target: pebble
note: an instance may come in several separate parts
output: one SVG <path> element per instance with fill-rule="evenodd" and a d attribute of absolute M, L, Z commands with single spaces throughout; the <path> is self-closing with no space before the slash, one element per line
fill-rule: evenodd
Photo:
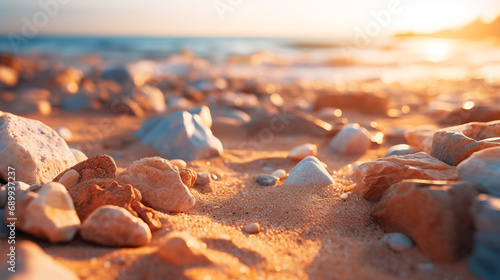
<path fill-rule="evenodd" d="M 331 141 L 329 145 L 331 149 L 339 153 L 347 155 L 363 154 L 370 149 L 371 145 L 371 136 L 369 132 L 358 124 L 350 124 L 344 126 L 336 135 Z"/>
<path fill-rule="evenodd" d="M 298 146 L 294 148 L 289 152 L 288 157 L 289 158 L 296 160 L 301 160 L 309 156 L 316 156 L 317 154 L 317 145 L 313 144 L 304 144 Z"/>
<path fill-rule="evenodd" d="M 187 166 L 187 165 L 185 161 L 181 159 L 172 159 L 174 160 L 170 160 L 170 163 L 175 166 L 176 166 L 180 169 L 188 167 Z"/>
<path fill-rule="evenodd" d="M 495 147 L 482 150 L 473 154 L 468 158 L 460 163 L 457 167 L 458 176 L 460 180 L 471 182 L 479 186 L 482 191 L 495 196 L 500 197 L 500 147 Z"/>
<path fill-rule="evenodd" d="M 257 175 L 256 182 L 261 186 L 274 186 L 279 180 L 279 178 L 274 176 L 264 175 L 259 175 L 258 177 Z"/>
<path fill-rule="evenodd" d="M 414 245 L 411 239 L 407 236 L 401 233 L 389 233 L 385 235 L 384 236 L 382 240 L 394 251 L 397 252 L 402 252 L 410 250 Z"/>
<path fill-rule="evenodd" d="M 345 201 L 346 200 L 348 199 L 349 195 L 348 193 L 344 193 L 340 195 L 339 198 Z"/>
<path fill-rule="evenodd" d="M 0 159 L 0 177 L 7 179 L 8 166 L 14 167 L 16 171 L 16 180 L 26 182 L 34 182 L 45 183 L 49 182 L 62 171 L 76 164 L 76 159 L 66 143 L 53 129 L 38 121 L 20 117 L 9 113 L 0 112 Z"/>
<path fill-rule="evenodd" d="M 198 239 L 186 232 L 172 232 L 167 235 L 165 239 L 159 247 L 157 254 L 163 259 L 177 266 L 195 265 L 206 264 L 211 264 L 212 262 L 206 255 L 207 245 Z"/>
<path fill-rule="evenodd" d="M 304 185 L 327 185 L 334 184 L 334 180 L 328 172 L 323 166 L 321 162 L 315 157 L 310 156 L 305 158 L 301 161 L 294 167 L 285 181 L 283 185 L 295 185 L 299 186 Z"/>
<path fill-rule="evenodd" d="M 68 189 L 72 187 L 78 183 L 80 176 L 80 174 L 76 171 L 74 169 L 70 169 L 62 175 L 60 179 L 57 181 L 66 187 L 66 189 Z"/>
<path fill-rule="evenodd" d="M 169 161 L 160 157 L 151 157 L 142 159 L 132 162 L 127 169 L 116 176 L 116 181 L 122 185 L 130 184 L 136 188 L 141 192 L 143 203 L 155 209 L 170 212 L 180 212 L 191 208 L 195 203 L 195 198 L 190 192 L 187 186 L 182 181 L 178 169 L 172 165 Z"/>
<path fill-rule="evenodd" d="M 73 135 L 71 131 L 68 128 L 64 127 L 60 127 L 56 129 L 56 132 L 67 142 L 71 141 L 73 137 Z"/>
<path fill-rule="evenodd" d="M 412 147 L 406 144 L 397 144 L 399 145 L 395 145 L 389 148 L 385 156 L 386 157 L 396 155 L 400 156 L 401 155 L 413 154 L 418 152 L 419 151 L 415 148 L 412 148 Z"/>
<path fill-rule="evenodd" d="M 277 177 L 281 180 L 283 180 L 287 178 L 287 176 L 288 176 L 286 171 L 282 169 L 277 169 L 279 170 L 275 170 L 271 175 L 272 176 Z"/>
<path fill-rule="evenodd" d="M 108 68 L 103 71 L 101 77 L 104 80 L 110 80 L 115 81 L 121 84 L 123 84 L 127 82 L 132 82 L 132 78 L 128 70 L 125 66 L 113 66 L 115 67 Z"/>
<path fill-rule="evenodd" d="M 151 240 L 152 235 L 148 225 L 139 218 L 134 216 L 128 211 L 121 207 L 110 205 L 106 205 L 98 208 L 89 215 L 80 228 L 80 235 L 85 241 L 107 246 L 119 246 L 134 247 L 147 245 Z"/>
<path fill-rule="evenodd" d="M 167 107 L 163 93 L 160 89 L 149 85 L 145 85 L 140 87 L 135 88 L 132 93 L 132 99 L 138 103 L 144 111 L 152 111 L 157 113 L 161 113 L 167 111 Z"/>
<path fill-rule="evenodd" d="M 389 98 L 387 94 L 381 93 L 348 92 L 340 94 L 336 93 L 321 94 L 317 96 L 315 103 L 315 108 L 319 109 L 327 107 L 335 107 L 341 109 L 353 109 L 358 110 L 366 114 L 382 115 L 386 115 L 389 109 Z"/>
<path fill-rule="evenodd" d="M 93 102 L 92 97 L 88 94 L 82 92 L 77 94 L 69 96 L 65 98 L 61 101 L 60 106 L 65 110 L 70 112 L 74 112 L 92 108 L 93 106 Z"/>
<path fill-rule="evenodd" d="M 70 149 L 73 154 L 75 158 L 77 163 L 87 160 L 88 158 L 81 150 L 74 148 L 70 148 Z"/>
<path fill-rule="evenodd" d="M 444 180 L 452 181 L 458 179 L 456 168 L 448 165 L 425 153 L 421 152 L 419 153 L 383 158 L 370 162 L 363 163 L 356 169 L 354 173 L 357 185 L 356 192 L 366 199 L 374 202 L 378 201 L 389 187 L 394 184 L 406 179 Z"/>
<path fill-rule="evenodd" d="M 431 153 L 433 142 L 433 134 L 437 131 L 437 127 L 429 125 L 427 126 L 423 126 L 415 128 L 405 130 L 404 135 L 406 140 L 409 145 L 416 148 L 421 151 L 423 151 L 429 154 Z"/>
<path fill-rule="evenodd" d="M 260 231 L 260 227 L 258 223 L 249 223 L 243 227 L 243 231 L 246 233 L 251 234 L 255 234 L 259 232 Z"/>

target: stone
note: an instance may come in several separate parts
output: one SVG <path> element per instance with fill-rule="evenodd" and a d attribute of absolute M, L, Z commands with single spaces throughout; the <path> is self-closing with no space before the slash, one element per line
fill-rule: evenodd
<path fill-rule="evenodd" d="M 212 119 L 214 124 L 224 124 L 230 126 L 242 126 L 247 124 L 251 122 L 251 118 L 250 115 L 241 110 L 236 109 L 228 107 L 218 106 L 211 106 L 210 109 Z"/>
<path fill-rule="evenodd" d="M 344 193 L 340 195 L 339 198 L 345 201 L 346 200 L 349 198 L 349 194 L 348 193 Z"/>
<path fill-rule="evenodd" d="M 294 148 L 289 152 L 288 157 L 295 160 L 299 160 L 299 161 L 309 156 L 316 156 L 317 154 L 317 145 L 313 144 L 304 144 L 298 146 Z"/>
<path fill-rule="evenodd" d="M 170 163 L 175 166 L 176 166 L 180 169 L 183 169 L 187 167 L 187 165 L 185 161 L 181 159 L 172 159 L 174 160 L 170 160 Z"/>
<path fill-rule="evenodd" d="M 62 242 L 68 242 L 72 240 L 76 233 L 80 225 L 80 221 L 73 205 L 73 202 L 65 187 L 59 183 L 51 182 L 42 186 L 38 192 L 31 194 L 36 194 L 32 200 L 26 205 L 21 214 L 19 214 L 16 227 L 32 235 L 40 238 L 47 239 L 53 243 Z"/>
<path fill-rule="evenodd" d="M 495 122 L 483 123 L 470 123 L 453 127 L 449 127 L 438 131 L 434 134 L 433 139 L 431 155 L 448 164 L 456 166 L 475 152 L 488 148 L 495 147 L 500 147 L 500 143 L 496 137 L 500 137 L 500 121 L 493 121 Z"/>
<path fill-rule="evenodd" d="M 16 259 L 15 272 L 7 271 L 11 264 L 7 264 L 0 268 L 2 272 L 3 270 L 2 279 L 9 280 L 38 280 L 47 276 L 53 279 L 78 280 L 79 278 L 69 269 L 53 260 L 53 258 L 45 253 L 40 246 L 33 242 L 28 240 L 24 240 L 16 242 Z"/>
<path fill-rule="evenodd" d="M 500 198 L 500 147 L 495 147 L 482 150 L 474 153 L 468 158 L 460 163 L 457 167 L 458 176 L 460 180 L 467 181 L 476 184 L 482 191 Z"/>
<path fill-rule="evenodd" d="M 68 189 L 77 184 L 80 178 L 80 174 L 76 171 L 72 169 L 70 169 L 62 175 L 60 179 L 57 182 L 61 183 L 63 185 Z"/>
<path fill-rule="evenodd" d="M 358 166 L 354 173 L 357 185 L 355 191 L 369 201 L 379 201 L 382 196 L 389 187 L 394 184 L 406 179 L 442 180 L 451 181 L 458 180 L 456 168 L 448 165 L 425 153 L 421 152 L 420 153 L 398 156 L 394 156 L 378 159 L 374 161 L 364 163 Z"/>
<path fill-rule="evenodd" d="M 402 155 L 413 154 L 418 152 L 418 150 L 406 144 L 397 144 L 399 145 L 395 145 L 389 148 L 385 156 L 386 157 L 392 156 L 395 155 L 401 156 Z"/>
<path fill-rule="evenodd" d="M 453 262 L 469 254 L 472 248 L 472 240 L 474 229 L 472 217 L 469 209 L 478 193 L 473 184 L 463 182 L 407 180 L 393 186 L 388 190 L 380 202 L 373 207 L 371 214 L 386 232 L 400 232 L 412 239 L 420 250 L 435 261 Z"/>
<path fill-rule="evenodd" d="M 138 103 L 144 111 L 152 111 L 158 113 L 165 112 L 167 108 L 164 96 L 162 91 L 155 87 L 148 85 L 143 86 L 135 88 L 132 93 L 132 99 Z"/>
<path fill-rule="evenodd" d="M 89 215 L 80 228 L 80 236 L 86 241 L 106 246 L 131 247 L 143 246 L 149 244 L 152 236 L 148 225 L 139 218 L 134 216 L 128 211 L 121 207 L 110 205 L 106 205 L 98 208 Z"/>
<path fill-rule="evenodd" d="M 88 158 L 81 150 L 74 148 L 70 148 L 70 149 L 73 154 L 75 158 L 77 163 L 79 163 L 88 159 Z"/>
<path fill-rule="evenodd" d="M 181 168 L 183 169 L 179 169 L 179 174 L 181 179 L 184 184 L 185 185 L 189 188 L 193 187 L 197 180 L 197 173 L 190 169 L 186 168 Z"/>
<path fill-rule="evenodd" d="M 243 231 L 248 234 L 255 234 L 259 232 L 260 231 L 260 227 L 258 223 L 249 223 L 243 227 Z"/>
<path fill-rule="evenodd" d="M 132 78 L 127 68 L 123 66 L 114 66 L 103 71 L 101 77 L 104 80 L 110 80 L 115 81 L 121 84 L 128 82 L 132 82 Z"/>
<path fill-rule="evenodd" d="M 20 117 L 12 114 L 0 111 L 0 159 L 0 179 L 7 181 L 9 169 L 15 169 L 16 176 L 16 180 L 26 182 L 38 182 L 43 184 L 51 181 L 60 172 L 76 163 L 75 157 L 66 143 L 53 129 L 38 121 Z"/>
<path fill-rule="evenodd" d="M 436 126 L 422 126 L 416 128 L 408 129 L 404 131 L 404 135 L 405 139 L 409 145 L 427 153 L 430 154 L 432 150 L 433 138 L 434 133 L 438 130 Z"/>
<path fill-rule="evenodd" d="M 474 248 L 469 262 L 469 266 L 472 272 L 483 279 L 500 279 L 500 268 L 498 265 L 500 258 L 500 198 L 481 194 L 476 200 L 472 208 L 472 214 L 474 217 L 474 223 L 476 230 L 474 237 Z"/>
<path fill-rule="evenodd" d="M 137 117 L 142 118 L 144 115 L 144 111 L 140 105 L 134 100 L 130 98 L 121 98 L 112 102 L 112 112 L 115 113 L 122 115 L 128 115 Z"/>
<path fill-rule="evenodd" d="M 274 176 L 264 175 L 259 175 L 258 177 L 257 175 L 256 182 L 261 186 L 274 186 L 279 180 L 279 178 Z"/>
<path fill-rule="evenodd" d="M 389 109 L 389 98 L 386 94 L 380 93 L 351 92 L 350 92 L 343 93 L 327 93 L 318 95 L 314 105 L 316 110 L 327 107 L 335 107 L 343 110 L 346 109 L 351 109 L 360 111 L 366 114 L 386 115 Z"/>
<path fill-rule="evenodd" d="M 70 112 L 74 112 L 92 108 L 93 106 L 93 100 L 92 98 L 89 94 L 81 92 L 74 95 L 72 95 L 68 96 L 61 100 L 60 106 L 65 110 Z"/>
<path fill-rule="evenodd" d="M 305 185 L 329 185 L 334 184 L 334 180 L 319 160 L 316 157 L 310 156 L 301 161 L 294 167 L 285 181 L 283 185 L 294 185 L 298 186 Z"/>
<path fill-rule="evenodd" d="M 73 136 L 72 132 L 67 128 L 65 127 L 60 127 L 55 131 L 67 142 L 68 142 L 72 140 Z"/>
<path fill-rule="evenodd" d="M 140 138 L 143 145 L 150 145 L 156 149 L 159 153 L 168 158 L 176 158 L 190 161 L 220 156 L 224 150 L 221 141 L 213 135 L 210 129 L 199 115 L 190 113 L 186 111 L 174 113 L 160 119 L 152 119 L 147 121 L 135 135 L 138 138 Z"/>
<path fill-rule="evenodd" d="M 359 126 L 359 124 L 350 124 L 344 126 L 337 135 L 333 138 L 329 144 L 329 147 L 333 150 L 339 153 L 347 155 L 358 155 L 366 153 L 370 149 L 371 145 L 371 136 L 369 132 L 364 128 Z"/>
<path fill-rule="evenodd" d="M 150 158 L 145 158 L 132 162 L 127 169 L 116 176 L 117 183 L 123 184 L 131 184 L 141 192 L 143 203 L 157 210 L 161 210 L 167 212 L 181 212 L 190 208 L 194 205 L 195 201 L 194 196 L 190 192 L 187 186 L 181 180 L 178 168 L 172 165 L 168 160 L 158 157 L 152 157 Z"/>
<path fill-rule="evenodd" d="M 467 108 L 461 107 L 450 112 L 449 112 L 438 121 L 442 125 L 450 126 L 454 125 L 458 125 L 471 122 L 486 122 L 498 120 L 500 119 L 500 106 L 491 106 L 492 104 L 488 106 L 478 105 L 471 108 Z"/>
<path fill-rule="evenodd" d="M 211 182 L 211 174 L 207 172 L 198 172 L 197 175 L 197 179 L 195 183 L 197 185 L 209 185 Z"/>
<path fill-rule="evenodd" d="M 79 175 L 78 183 L 93 179 L 104 178 L 115 178 L 117 169 L 116 164 L 114 160 L 111 156 L 103 154 L 91 157 L 86 160 L 81 162 L 62 172 L 57 176 L 55 177 L 53 181 L 59 181 L 68 171 L 72 170 L 76 171 Z"/>
<path fill-rule="evenodd" d="M 286 171 L 282 169 L 279 169 L 275 171 L 270 175 L 278 178 L 280 179 L 278 180 L 283 180 L 287 178 L 288 175 Z"/>
<path fill-rule="evenodd" d="M 397 232 L 393 233 L 389 233 L 385 235 L 382 239 L 393 251 L 398 252 L 402 252 L 410 250 L 414 245 L 412 240 L 407 236 L 401 233 Z"/>
<path fill-rule="evenodd" d="M 159 247 L 157 254 L 163 259 L 177 266 L 197 265 L 210 264 L 213 262 L 205 255 L 205 253 L 207 247 L 205 243 L 185 232 L 172 232 L 167 235 L 165 239 Z"/>

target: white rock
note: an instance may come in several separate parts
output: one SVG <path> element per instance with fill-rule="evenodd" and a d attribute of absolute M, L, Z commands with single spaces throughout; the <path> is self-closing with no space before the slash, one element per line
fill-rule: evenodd
<path fill-rule="evenodd" d="M 79 179 L 80 179 L 80 174 L 76 171 L 72 169 L 71 169 L 66 172 L 63 175 L 58 181 L 60 183 L 66 187 L 67 190 L 77 184 Z"/>
<path fill-rule="evenodd" d="M 285 181 L 284 185 L 327 185 L 334 184 L 334 180 L 328 172 L 323 166 L 321 162 L 315 157 L 309 156 L 301 161 L 294 167 Z"/>
<path fill-rule="evenodd" d="M 288 157 L 289 158 L 296 160 L 301 160 L 309 156 L 316 156 L 317 154 L 317 145 L 313 144 L 304 144 L 298 146 L 294 148 L 289 152 Z"/>
<path fill-rule="evenodd" d="M 414 246 L 413 242 L 410 238 L 405 235 L 401 233 L 387 233 L 383 238 L 383 240 L 393 251 L 398 252 L 402 252 L 406 251 L 410 249 Z"/>
<path fill-rule="evenodd" d="M 283 180 L 287 178 L 287 173 L 286 171 L 282 169 L 279 169 L 275 171 L 270 175 L 273 176 L 277 177 L 281 180 Z"/>
<path fill-rule="evenodd" d="M 75 157 L 66 143 L 53 129 L 38 121 L 24 118 L 8 113 L 0 112 L 0 159 L 0 177 L 7 181 L 9 169 L 15 168 L 16 180 L 27 182 L 35 182 L 44 183 L 49 182 L 61 172 L 77 163 Z"/>
<path fill-rule="evenodd" d="M 260 227 L 258 223 L 249 223 L 243 227 L 243 231 L 249 234 L 255 234 L 259 232 L 260 231 Z"/>
<path fill-rule="evenodd" d="M 495 196 L 500 197 L 500 147 L 495 147 L 482 150 L 474 153 L 468 158 L 460 163 L 457 167 L 458 178 L 463 181 L 468 181 L 477 185 L 486 192 Z"/>
<path fill-rule="evenodd" d="M 339 132 L 331 141 L 329 145 L 331 149 L 342 154 L 351 155 L 359 154 L 363 154 L 370 149 L 371 145 L 371 136 L 369 132 L 364 128 L 359 126 L 359 124 L 350 124 L 344 126 Z"/>
<path fill-rule="evenodd" d="M 77 162 L 78 163 L 79 163 L 88 159 L 88 158 L 81 150 L 74 148 L 70 148 L 70 149 L 74 156 Z"/>
<path fill-rule="evenodd" d="M 72 140 L 73 136 L 72 132 L 67 128 L 65 127 L 60 127 L 55 131 L 67 142 L 68 142 Z"/>
<path fill-rule="evenodd" d="M 121 207 L 110 205 L 106 205 L 98 208 L 89 215 L 82 225 L 80 231 L 80 236 L 86 241 L 108 246 L 128 246 L 133 247 L 147 245 L 151 240 L 152 235 L 148 225 L 139 218 L 134 216 L 128 211 Z"/>

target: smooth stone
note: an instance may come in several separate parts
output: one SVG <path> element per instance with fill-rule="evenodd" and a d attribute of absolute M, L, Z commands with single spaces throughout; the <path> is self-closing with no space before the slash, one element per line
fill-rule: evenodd
<path fill-rule="evenodd" d="M 167 212 L 180 212 L 191 208 L 195 203 L 195 198 L 190 192 L 188 188 L 181 180 L 178 168 L 172 165 L 168 160 L 158 157 L 145 158 L 132 162 L 127 169 L 116 176 L 116 181 L 122 185 L 129 184 L 135 187 L 142 193 L 142 202 L 157 210 L 161 210 Z"/>
<path fill-rule="evenodd" d="M 241 126 L 247 124 L 251 122 L 251 116 L 243 111 L 236 109 L 228 107 L 218 106 L 211 106 L 210 109 L 212 119 L 214 124 L 222 124 L 234 126 Z"/>
<path fill-rule="evenodd" d="M 81 221 L 84 222 L 91 213 L 101 206 L 110 205 L 118 206 L 126 209 L 133 215 L 141 218 L 150 228 L 152 232 L 162 226 L 158 216 L 151 208 L 144 206 L 141 202 L 142 197 L 141 192 L 130 185 L 121 185 L 112 179 L 94 179 L 85 181 L 74 186 L 69 189 L 69 193 L 73 199 L 76 211 Z"/>
<path fill-rule="evenodd" d="M 42 186 L 33 199 L 27 204 L 18 217 L 16 227 L 32 235 L 40 238 L 47 239 L 53 243 L 62 242 L 68 242 L 72 240 L 78 230 L 80 225 L 80 221 L 74 207 L 73 202 L 65 187 L 59 183 L 51 182 Z"/>
<path fill-rule="evenodd" d="M 394 156 L 378 159 L 374 161 L 361 164 L 355 171 L 355 176 L 357 185 L 356 192 L 368 200 L 375 202 L 379 200 L 390 186 L 406 179 L 440 180 L 453 181 L 458 179 L 456 168 L 448 165 L 425 153 L 421 152 L 420 153 L 398 156 Z"/>
<path fill-rule="evenodd" d="M 416 148 L 412 148 L 412 147 L 406 144 L 397 144 L 399 145 L 395 145 L 389 148 L 385 156 L 386 157 L 392 156 L 395 155 L 402 156 L 400 155 L 414 154 L 418 152 L 419 152 Z"/>
<path fill-rule="evenodd" d="M 259 232 L 260 231 L 260 227 L 258 223 L 248 223 L 250 224 L 246 224 L 243 228 L 243 231 L 248 234 L 255 234 Z"/>
<path fill-rule="evenodd" d="M 70 112 L 74 112 L 92 108 L 93 106 L 93 102 L 92 98 L 89 94 L 81 92 L 74 95 L 69 96 L 61 100 L 60 106 L 65 110 Z"/>
<path fill-rule="evenodd" d="M 66 143 L 53 129 L 38 121 L 20 117 L 9 113 L 0 112 L 0 159 L 0 177 L 5 181 L 7 180 L 9 167 L 15 168 L 16 180 L 26 182 L 33 182 L 46 183 L 51 181 L 60 172 L 76 163 L 75 157 Z"/>
<path fill-rule="evenodd" d="M 257 175 L 256 182 L 261 186 L 274 186 L 278 182 L 279 178 L 274 176 L 264 175 L 259 175 L 258 177 Z"/>
<path fill-rule="evenodd" d="M 199 115 L 190 113 L 186 111 L 177 112 L 160 119 L 155 119 L 146 122 L 136 134 L 136 138 L 141 138 L 142 145 L 152 145 L 159 153 L 168 158 L 176 158 L 190 161 L 220 156 L 224 150 L 221 141 L 213 135 L 210 129 Z"/>
<path fill-rule="evenodd" d="M 76 171 L 72 169 L 68 170 L 70 171 L 65 172 L 57 182 L 61 183 L 63 185 L 68 189 L 72 187 L 78 183 L 80 176 L 80 174 Z"/>
<path fill-rule="evenodd" d="M 100 178 L 115 178 L 117 170 L 116 164 L 113 158 L 108 155 L 103 154 L 88 158 L 88 159 L 77 164 L 65 170 L 55 177 L 53 181 L 58 181 L 68 172 L 72 170 L 78 172 L 79 176 L 77 183 L 80 183 L 88 180 Z"/>
<path fill-rule="evenodd" d="M 500 143 L 495 138 L 500 136 L 500 121 L 494 121 L 496 122 L 482 123 L 470 123 L 458 126 L 445 128 L 436 132 L 433 137 L 433 141 L 431 155 L 448 164 L 456 166 L 475 152 L 489 148 L 496 147 L 500 147 Z"/>
<path fill-rule="evenodd" d="M 88 159 L 88 158 L 81 150 L 74 148 L 70 148 L 70 149 L 73 154 L 75 158 L 77 163 L 79 163 Z"/>
<path fill-rule="evenodd" d="M 343 154 L 348 155 L 363 154 L 370 149 L 371 145 L 371 136 L 369 132 L 364 128 L 359 126 L 359 124 L 350 124 L 344 126 L 337 135 L 333 138 L 329 144 L 329 147 L 335 151 Z"/>
<path fill-rule="evenodd" d="M 207 245 L 198 239 L 186 232 L 172 232 L 167 235 L 165 239 L 159 247 L 157 254 L 163 259 L 177 266 L 197 265 L 204 264 L 211 264 L 212 262 L 206 255 Z"/>
<path fill-rule="evenodd" d="M 288 175 L 286 171 L 282 169 L 279 169 L 275 171 L 270 175 L 272 176 L 277 177 L 280 179 L 278 180 L 283 180 L 287 178 Z"/>
<path fill-rule="evenodd" d="M 367 114 L 386 115 L 389 109 L 389 98 L 386 94 L 378 93 L 352 92 L 348 92 L 344 93 L 327 93 L 318 95 L 315 104 L 315 109 L 319 109 L 327 107 L 335 107 L 341 109 L 351 109 L 360 111 Z"/>
<path fill-rule="evenodd" d="M 182 182 L 189 188 L 193 187 L 197 180 L 197 173 L 194 171 L 190 169 L 186 168 L 182 168 L 180 169 L 179 170 L 179 174 Z"/>
<path fill-rule="evenodd" d="M 132 78 L 127 68 L 123 66 L 116 66 L 111 68 L 105 69 L 102 73 L 101 78 L 104 80 L 110 80 L 115 81 L 121 84 L 132 81 Z"/>
<path fill-rule="evenodd" d="M 479 105 L 472 108 L 468 109 L 461 107 L 452 111 L 448 113 L 444 116 L 438 121 L 441 125 L 448 125 L 446 126 L 454 125 L 458 125 L 471 122 L 486 122 L 498 120 L 500 119 L 500 106 L 493 106 L 496 104 L 492 104 L 488 106 Z"/>
<path fill-rule="evenodd" d="M 211 174 L 207 172 L 198 172 L 197 175 L 197 179 L 195 183 L 197 185 L 208 185 L 210 184 L 212 180 L 211 179 Z"/>
<path fill-rule="evenodd" d="M 73 135 L 71 131 L 68 128 L 64 127 L 60 127 L 56 129 L 56 132 L 67 142 L 71 141 L 73 137 Z"/>
<path fill-rule="evenodd" d="M 432 150 L 433 138 L 434 133 L 437 131 L 437 126 L 423 126 L 415 128 L 405 130 L 404 135 L 406 140 L 409 145 L 427 153 L 430 154 Z"/>
<path fill-rule="evenodd" d="M 303 144 L 294 148 L 289 152 L 288 157 L 289 158 L 296 160 L 301 160 L 309 156 L 316 156 L 317 154 L 317 145 L 313 144 Z"/>
<path fill-rule="evenodd" d="M 294 185 L 298 186 L 305 185 L 329 185 L 334 184 L 334 180 L 325 168 L 322 163 L 316 157 L 310 156 L 305 158 L 301 161 L 294 167 L 285 181 L 283 185 Z"/>
<path fill-rule="evenodd" d="M 339 198 L 345 201 L 346 200 L 349 198 L 349 194 L 348 193 L 344 193 L 340 195 Z"/>
<path fill-rule="evenodd" d="M 482 150 L 473 154 L 468 158 L 460 163 L 457 167 L 458 176 L 460 180 L 471 182 L 479 186 L 481 190 L 496 197 L 500 197 L 500 147 L 495 147 Z"/>
<path fill-rule="evenodd" d="M 174 160 L 170 160 L 170 163 L 175 166 L 176 166 L 180 169 L 188 167 L 187 166 L 187 165 L 185 161 L 181 159 L 172 159 Z"/>
<path fill-rule="evenodd" d="M 143 85 L 145 86 L 135 88 L 132 93 L 133 100 L 137 102 L 145 111 L 152 111 L 157 113 L 161 113 L 166 111 L 167 107 L 163 93 L 160 89 L 149 85 Z"/>
<path fill-rule="evenodd" d="M 106 205 L 98 208 L 89 215 L 80 228 L 80 235 L 85 241 L 107 246 L 116 246 L 120 247 L 124 246 L 129 247 L 134 247 L 147 245 L 151 240 L 151 232 L 147 224 L 143 222 L 140 218 L 133 216 L 130 212 L 123 208 L 118 206 Z"/>
<path fill-rule="evenodd" d="M 478 193 L 473 184 L 465 182 L 429 181 L 417 180 L 407 180 L 393 186 L 387 191 L 382 199 L 373 207 L 371 214 L 386 232 L 399 232 L 404 234 L 414 241 L 418 248 L 426 255 L 436 261 L 453 262 L 469 254 L 472 248 L 474 228 L 472 216 L 469 209 Z"/>
<path fill-rule="evenodd" d="M 42 248 L 33 242 L 28 240 L 24 240 L 16 242 L 16 271 L 12 273 L 6 269 L 11 266 L 7 264 L 1 267 L 2 275 L 2 279 L 9 280 L 36 280 L 49 278 L 52 279 L 78 280 L 79 278 L 70 270 L 64 266 L 58 263 L 50 256 L 45 253 Z"/>
<path fill-rule="evenodd" d="M 393 251 L 398 252 L 402 252 L 410 250 L 414 245 L 411 239 L 407 236 L 401 233 L 389 233 L 385 235 L 384 236 L 382 240 L 386 242 L 386 243 Z"/>

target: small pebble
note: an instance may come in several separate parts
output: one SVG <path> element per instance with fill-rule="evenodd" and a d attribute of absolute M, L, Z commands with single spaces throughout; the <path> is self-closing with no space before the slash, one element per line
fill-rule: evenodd
<path fill-rule="evenodd" d="M 211 174 L 207 172 L 198 172 L 197 174 L 197 178 L 195 184 L 198 185 L 206 185 L 210 184 L 211 180 Z"/>
<path fill-rule="evenodd" d="M 286 171 L 282 169 L 279 169 L 275 171 L 270 175 L 273 176 L 277 177 L 281 180 L 282 180 L 286 179 L 287 175 L 287 172 Z"/>
<path fill-rule="evenodd" d="M 313 144 L 304 144 L 294 148 L 289 152 L 288 157 L 289 158 L 296 160 L 301 160 L 309 156 L 316 156 L 317 154 L 317 145 Z"/>
<path fill-rule="evenodd" d="M 66 142 L 72 141 L 71 140 L 73 136 L 72 132 L 67 128 L 65 127 L 59 127 L 56 131 Z"/>
<path fill-rule="evenodd" d="M 406 251 L 410 249 L 414 246 L 413 242 L 410 238 L 405 235 L 401 233 L 389 233 L 384 236 L 383 239 L 392 250 L 396 252 L 402 252 Z"/>
<path fill-rule="evenodd" d="M 349 196 L 348 193 L 343 193 L 343 194 L 339 196 L 342 200 L 347 200 Z"/>
<path fill-rule="evenodd" d="M 184 160 L 180 159 L 172 159 L 174 160 L 170 160 L 170 163 L 175 166 L 176 166 L 180 169 L 182 168 L 186 168 L 187 166 L 186 162 Z"/>
<path fill-rule="evenodd" d="M 244 226 L 243 231 L 249 234 L 255 234 L 259 232 L 260 231 L 260 227 L 258 223 L 251 223 Z"/>
<path fill-rule="evenodd" d="M 77 184 L 79 179 L 80 179 L 80 174 L 76 171 L 73 169 L 71 169 L 66 172 L 63 175 L 63 176 L 57 181 L 66 187 L 67 190 Z"/>
<path fill-rule="evenodd" d="M 259 185 L 264 186 L 274 186 L 277 182 L 279 179 L 278 177 L 266 175 L 259 175 L 256 179 L 256 181 Z"/>

